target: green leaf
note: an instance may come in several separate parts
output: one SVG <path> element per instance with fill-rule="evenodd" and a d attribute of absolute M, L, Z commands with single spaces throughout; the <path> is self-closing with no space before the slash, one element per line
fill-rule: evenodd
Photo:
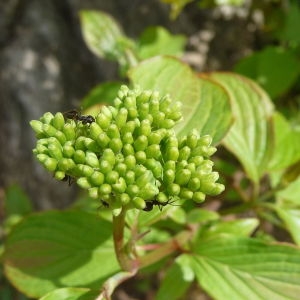
<path fill-rule="evenodd" d="M 32 204 L 29 198 L 28 197 L 21 188 L 17 185 L 12 185 L 6 189 L 5 198 L 5 213 L 6 217 L 14 215 L 18 215 L 23 216 L 31 212 L 32 212 Z"/>
<path fill-rule="evenodd" d="M 300 177 L 296 180 L 292 182 L 285 188 L 276 193 L 277 197 L 278 197 L 284 200 L 284 202 L 290 202 L 296 205 L 299 205 L 300 207 Z"/>
<path fill-rule="evenodd" d="M 280 300 L 293 299 L 299 299 L 300 287 L 300 249 L 286 245 L 274 244 L 268 244 L 252 238 L 238 238 L 231 236 L 220 236 L 206 241 L 200 240 L 193 246 L 194 252 L 190 257 L 190 264 L 194 271 L 198 282 L 201 286 L 212 298 L 221 300 L 228 299 L 263 299 L 267 300 L 272 299 Z"/>
<path fill-rule="evenodd" d="M 208 227 L 204 229 L 201 233 L 201 237 L 207 239 L 205 238 L 210 238 L 216 236 L 217 236 L 223 233 L 225 234 L 229 234 L 241 237 L 246 237 L 250 236 L 257 227 L 259 223 L 258 219 L 252 218 L 244 218 L 246 219 L 242 219 L 227 221 L 219 221 L 214 223 Z"/>
<path fill-rule="evenodd" d="M 268 167 L 271 170 L 281 170 L 291 165 L 296 162 L 300 159 L 300 132 L 297 128 L 293 128 L 284 117 L 284 116 L 277 112 L 273 115 L 274 133 L 275 141 L 273 154 Z"/>
<path fill-rule="evenodd" d="M 298 246 L 300 246 L 300 210 L 298 209 L 277 208 L 276 208 L 276 210 L 279 216 L 284 222 L 293 239 Z"/>
<path fill-rule="evenodd" d="M 187 219 L 187 223 L 206 223 L 206 222 L 218 220 L 220 217 L 218 213 L 214 211 L 210 211 L 210 210 L 196 208 L 196 209 L 191 210 L 188 214 Z"/>
<path fill-rule="evenodd" d="M 186 38 L 182 35 L 173 35 L 168 32 L 165 28 L 158 26 L 151 27 L 147 27 L 145 31 L 144 31 L 139 39 L 138 55 L 141 60 L 146 59 L 158 55 L 165 55 L 182 56 L 184 48 L 186 42 Z"/>
<path fill-rule="evenodd" d="M 106 82 L 101 84 L 100 84 L 95 87 L 83 98 L 82 103 L 82 109 L 86 109 L 94 105 L 100 104 L 111 105 L 112 105 L 115 98 L 119 89 L 122 84 L 121 82 Z"/>
<path fill-rule="evenodd" d="M 257 183 L 261 177 L 265 172 L 272 148 L 272 141 L 270 117 L 273 111 L 273 105 L 266 93 L 256 84 L 252 81 L 244 77 L 238 75 L 227 73 L 211 73 L 211 78 L 220 84 L 229 94 L 232 106 L 235 122 L 223 141 L 225 147 L 235 155 L 242 164 L 249 178 Z"/>
<path fill-rule="evenodd" d="M 126 36 L 124 34 L 122 30 L 115 20 L 109 15 L 103 12 L 97 11 L 84 11 L 80 11 L 81 27 L 84 39 L 90 50 L 96 55 L 102 58 L 118 61 L 121 66 L 131 65 L 136 63 L 133 50 L 135 46 L 133 41 Z"/>
<path fill-rule="evenodd" d="M 39 299 L 42 300 L 88 300 L 92 300 L 96 299 L 100 292 L 98 291 L 91 291 L 90 289 L 82 288 L 60 288 L 62 289 L 57 289 L 47 294 L 41 298 Z"/>
<path fill-rule="evenodd" d="M 300 61 L 290 52 L 284 50 L 284 49 L 276 47 L 268 47 L 259 52 L 256 52 L 252 55 L 241 60 L 235 68 L 236 71 L 257 81 L 268 93 L 272 98 L 277 97 L 288 91 L 297 79 L 300 73 Z"/>
<path fill-rule="evenodd" d="M 221 140 L 227 132 L 231 124 L 232 120 L 228 95 L 221 86 L 207 78 L 199 78 L 192 71 L 189 66 L 181 62 L 175 58 L 159 56 L 144 61 L 134 68 L 129 71 L 129 77 L 133 83 L 138 85 L 145 89 L 158 90 L 162 95 L 169 94 L 174 101 L 181 101 L 183 105 L 182 109 L 184 120 L 177 125 L 176 129 L 179 135 L 189 132 L 191 128 L 197 128 L 202 135 L 207 134 L 212 135 L 214 145 Z"/>
<path fill-rule="evenodd" d="M 191 280 L 186 280 L 184 276 L 184 274 L 181 267 L 176 263 L 175 263 L 171 265 L 171 266 L 167 271 L 164 278 L 163 279 L 160 283 L 158 292 L 155 298 L 155 300 L 163 300 L 176 299 L 180 298 L 184 295 L 188 288 L 191 284 Z"/>
<path fill-rule="evenodd" d="M 88 213 L 76 211 L 72 211 L 58 212 L 54 211 L 33 215 L 28 217 L 18 224 L 8 237 L 5 244 L 4 264 L 6 275 L 15 287 L 30 297 L 39 297 L 59 287 L 83 287 L 99 289 L 106 278 L 118 271 L 119 267 L 114 255 L 114 251 L 111 239 L 111 224 L 98 218 L 98 217 Z"/>

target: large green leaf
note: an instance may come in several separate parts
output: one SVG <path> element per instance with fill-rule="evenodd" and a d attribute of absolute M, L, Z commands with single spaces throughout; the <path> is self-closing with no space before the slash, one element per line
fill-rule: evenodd
<path fill-rule="evenodd" d="M 88 213 L 76 211 L 67 211 L 63 212 L 48 212 L 30 216 L 17 225 L 7 239 L 5 246 L 4 262 L 6 275 L 13 284 L 22 292 L 31 297 L 39 297 L 59 287 L 85 287 L 99 289 L 106 278 L 118 271 L 119 267 L 115 258 L 114 251 L 111 239 L 111 224 L 98 218 L 98 217 Z"/>
<path fill-rule="evenodd" d="M 202 239 L 204 236 L 205 238 L 212 237 L 219 235 L 222 233 L 231 234 L 236 236 L 245 237 L 250 236 L 257 227 L 259 225 L 259 221 L 257 219 L 253 218 L 244 218 L 242 219 L 233 220 L 227 221 L 218 221 L 212 224 L 208 227 L 202 230 L 201 235 Z"/>
<path fill-rule="evenodd" d="M 275 194 L 285 202 L 289 202 L 295 205 L 296 205 L 300 206 L 300 177 L 294 181 L 292 182 L 285 188 Z"/>
<path fill-rule="evenodd" d="M 223 142 L 227 149 L 233 153 L 239 160 L 242 164 L 249 178 L 257 183 L 261 177 L 265 172 L 272 148 L 272 144 L 271 125 L 270 118 L 273 112 L 273 107 L 272 103 L 267 95 L 259 86 L 249 79 L 238 75 L 227 73 L 211 73 L 211 78 L 220 84 L 229 94 L 232 106 L 235 122 L 226 136 Z"/>
<path fill-rule="evenodd" d="M 53 291 L 42 297 L 40 300 L 92 300 L 96 299 L 99 294 L 99 291 L 91 291 L 90 289 L 82 288 L 62 288 Z"/>
<path fill-rule="evenodd" d="M 300 246 L 300 211 L 299 209 L 295 209 L 281 208 L 278 207 L 276 210 L 279 216 L 284 222 L 294 241 Z"/>
<path fill-rule="evenodd" d="M 252 55 L 241 60 L 234 70 L 257 81 L 268 93 L 273 98 L 279 96 L 286 92 L 295 82 L 300 73 L 300 62 L 294 54 L 278 47 L 267 47 L 260 52 L 256 52 Z"/>
<path fill-rule="evenodd" d="M 273 154 L 268 167 L 271 170 L 281 170 L 291 165 L 296 162 L 300 159 L 300 132 L 297 128 L 293 128 L 284 117 L 279 113 L 275 113 L 273 117 L 274 131 L 275 141 Z"/>
<path fill-rule="evenodd" d="M 184 120 L 178 124 L 176 128 L 179 135 L 189 132 L 191 128 L 197 128 L 203 135 L 208 134 L 212 136 L 214 144 L 220 141 L 228 131 L 232 121 L 231 110 L 228 95 L 221 86 L 208 78 L 200 78 L 191 70 L 189 66 L 172 57 L 162 56 L 158 56 L 142 62 L 137 66 L 129 71 L 129 76 L 132 82 L 146 89 L 158 90 L 163 95 L 169 93 L 174 101 L 181 101 L 183 105 L 182 109 Z"/>
<path fill-rule="evenodd" d="M 184 275 L 182 268 L 176 263 L 174 263 L 167 271 L 163 279 L 160 284 L 158 292 L 155 298 L 155 300 L 161 300 L 178 299 L 182 297 L 183 296 L 190 285 L 192 280 L 188 280 Z"/>
<path fill-rule="evenodd" d="M 207 240 L 198 240 L 193 248 L 194 253 L 190 256 L 190 264 L 194 271 L 197 280 L 203 289 L 215 299 L 221 300 L 228 299 L 234 300 L 253 299 L 268 300 L 272 299 L 276 300 L 299 299 L 300 287 L 300 251 L 298 248 L 286 245 L 274 244 L 268 244 L 261 241 L 249 238 L 238 238 L 230 236 L 223 236 L 221 235 L 213 239 Z"/>
<path fill-rule="evenodd" d="M 131 65 L 136 63 L 133 50 L 135 46 L 134 42 L 125 35 L 116 21 L 109 15 L 100 11 L 85 10 L 80 12 L 81 26 L 83 36 L 88 47 L 94 54 L 102 58 L 114 60 L 119 62 L 121 66 Z"/>
<path fill-rule="evenodd" d="M 186 38 L 182 35 L 173 35 L 168 32 L 165 28 L 158 26 L 151 27 L 147 27 L 145 31 L 144 31 L 139 39 L 138 48 L 138 55 L 140 59 L 144 59 L 152 57 L 158 55 L 169 55 L 180 56 L 183 54 L 184 46 L 186 42 Z"/>

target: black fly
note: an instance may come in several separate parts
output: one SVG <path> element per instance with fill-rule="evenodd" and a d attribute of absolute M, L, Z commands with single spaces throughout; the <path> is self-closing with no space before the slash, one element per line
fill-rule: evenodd
<path fill-rule="evenodd" d="M 151 201 L 145 201 L 146 203 L 146 207 L 142 210 L 147 211 L 152 211 L 153 207 L 156 205 L 158 206 L 161 211 L 163 207 L 169 204 L 172 204 L 174 201 L 170 199 L 166 202 L 163 203 L 158 201 L 158 200 L 155 199 Z"/>
<path fill-rule="evenodd" d="M 63 114 L 66 119 L 69 119 L 77 121 L 81 121 L 83 125 L 88 124 L 90 124 L 94 122 L 95 122 L 95 118 L 93 116 L 89 115 L 80 115 L 82 114 L 78 111 L 74 109 L 69 111 L 68 111 Z"/>

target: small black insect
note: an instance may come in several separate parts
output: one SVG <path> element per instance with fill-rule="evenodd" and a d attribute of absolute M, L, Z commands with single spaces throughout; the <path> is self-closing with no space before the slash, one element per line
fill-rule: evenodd
<path fill-rule="evenodd" d="M 103 207 L 108 208 L 109 208 L 109 203 L 105 202 L 107 201 L 101 200 L 100 200 L 103 206 Z"/>
<path fill-rule="evenodd" d="M 63 181 L 67 181 L 69 186 L 71 186 L 71 184 L 73 184 L 75 179 L 72 177 L 68 175 L 64 175 L 66 176 L 62 179 L 60 180 Z"/>
<path fill-rule="evenodd" d="M 163 207 L 169 204 L 172 204 L 174 201 L 170 199 L 166 202 L 162 203 L 155 199 L 151 201 L 146 201 L 146 207 L 142 210 L 147 211 L 152 211 L 153 207 L 156 205 L 158 206 L 161 211 Z"/>
<path fill-rule="evenodd" d="M 93 116 L 89 115 L 81 115 L 81 113 L 75 109 L 68 111 L 63 114 L 66 119 L 69 119 L 77 121 L 81 121 L 83 125 L 87 124 L 90 124 L 94 122 L 95 122 L 95 118 Z"/>

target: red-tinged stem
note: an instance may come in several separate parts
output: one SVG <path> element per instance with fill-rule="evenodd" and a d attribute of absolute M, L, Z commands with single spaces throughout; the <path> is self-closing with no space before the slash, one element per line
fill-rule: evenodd
<path fill-rule="evenodd" d="M 181 232 L 172 239 L 164 244 L 163 243 L 160 247 L 153 251 L 147 254 L 142 257 L 138 258 L 139 262 L 139 267 L 141 267 L 142 268 L 157 262 L 160 260 L 173 253 L 179 251 L 183 252 L 187 242 L 191 239 L 193 235 L 193 231 L 190 231 L 186 230 Z"/>

